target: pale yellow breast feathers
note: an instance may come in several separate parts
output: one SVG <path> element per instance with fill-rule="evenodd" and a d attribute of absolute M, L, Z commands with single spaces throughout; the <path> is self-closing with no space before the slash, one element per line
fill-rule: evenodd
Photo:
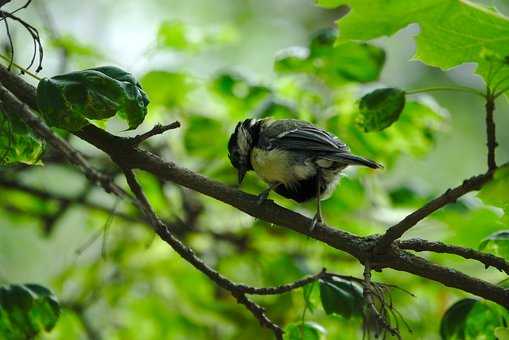
<path fill-rule="evenodd" d="M 306 178 L 311 175 L 314 171 L 313 167 L 309 167 L 304 165 L 297 165 L 293 164 L 292 160 L 288 158 L 288 153 L 281 150 L 275 149 L 268 151 L 257 148 L 253 148 L 251 154 L 251 163 L 255 172 L 265 181 L 269 183 L 281 183 L 287 186 L 289 186 L 296 181 Z"/>

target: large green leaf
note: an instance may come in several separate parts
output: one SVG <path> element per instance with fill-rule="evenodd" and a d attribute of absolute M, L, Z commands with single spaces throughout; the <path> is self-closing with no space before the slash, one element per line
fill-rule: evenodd
<path fill-rule="evenodd" d="M 25 284 L 23 285 L 9 285 L 0 287 L 0 338 L 10 339 L 14 340 L 31 338 L 41 332 L 51 330 L 56 324 L 60 314 L 60 307 L 53 293 L 46 288 L 35 284 Z"/>
<path fill-rule="evenodd" d="M 105 66 L 61 75 L 41 80 L 37 89 L 37 101 L 39 109 L 48 125 L 72 131 L 76 131 L 88 124 L 88 120 L 100 120 L 109 118 L 117 114 L 123 119 L 127 121 L 130 129 L 136 128 L 144 119 L 147 112 L 148 99 L 135 78 L 129 73 L 119 68 L 111 66 Z"/>
<path fill-rule="evenodd" d="M 416 39 L 417 46 L 415 58 L 429 65 L 447 69 L 463 63 L 474 62 L 480 64 L 477 72 L 487 80 L 492 77 L 494 68 L 493 61 L 486 58 L 486 49 L 495 55 L 505 56 L 509 55 L 509 22 L 508 18 L 495 11 L 466 0 L 416 0 L 412 1 L 402 0 L 318 0 L 318 4 L 328 8 L 344 5 L 351 7 L 350 13 L 338 21 L 340 33 L 339 42 L 354 40 L 368 40 L 379 37 L 391 35 L 412 23 L 418 23 L 421 29 Z M 498 74 L 497 78 L 509 72 L 506 67 Z"/>
<path fill-rule="evenodd" d="M 398 120 L 399 117 L 405 106 L 405 92 L 396 88 L 384 88 L 382 89 L 378 89 L 362 97 L 359 104 L 360 118 L 358 122 L 363 127 L 365 132 L 376 131 L 380 131 L 388 127 Z"/>
<path fill-rule="evenodd" d="M 349 318 L 356 315 L 361 315 L 363 306 L 363 291 L 361 286 L 356 282 L 337 277 L 328 277 L 320 280 L 320 294 L 322 306 L 327 314 L 338 314 L 348 319 Z"/>
<path fill-rule="evenodd" d="M 20 119 L 13 115 L 8 115 L 1 111 L 0 112 L 0 166 L 8 165 L 19 162 L 29 164 L 34 164 L 38 163 L 44 151 L 44 142 L 32 133 L 30 129 Z"/>
<path fill-rule="evenodd" d="M 325 29 L 316 33 L 312 39 L 308 48 L 298 47 L 293 47 L 280 51 L 276 57 L 275 66 L 275 70 L 280 73 L 305 73 L 325 80 L 330 85 L 342 84 L 346 81 L 367 82 L 378 80 L 385 61 L 385 53 L 382 49 L 370 44 L 357 42 L 351 42 L 335 45 L 335 41 L 337 36 L 337 30 L 333 29 Z"/>

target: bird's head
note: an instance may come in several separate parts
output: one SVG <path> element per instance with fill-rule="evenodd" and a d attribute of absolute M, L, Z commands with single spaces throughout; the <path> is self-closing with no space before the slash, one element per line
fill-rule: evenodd
<path fill-rule="evenodd" d="M 238 170 L 238 182 L 241 183 L 244 177 L 246 172 L 253 169 L 250 160 L 250 154 L 256 140 L 259 128 L 258 120 L 254 119 L 247 119 L 237 124 L 234 132 L 231 136 L 228 144 L 229 158 L 232 164 Z"/>

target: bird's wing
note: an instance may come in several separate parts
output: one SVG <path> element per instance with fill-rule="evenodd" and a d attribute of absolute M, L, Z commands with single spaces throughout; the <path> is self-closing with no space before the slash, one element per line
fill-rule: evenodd
<path fill-rule="evenodd" d="M 311 151 L 321 153 L 349 153 L 349 148 L 335 136 L 325 131 L 310 124 L 304 124 L 285 131 L 284 131 L 270 138 L 270 144 L 274 147 L 288 150 L 299 151 Z"/>

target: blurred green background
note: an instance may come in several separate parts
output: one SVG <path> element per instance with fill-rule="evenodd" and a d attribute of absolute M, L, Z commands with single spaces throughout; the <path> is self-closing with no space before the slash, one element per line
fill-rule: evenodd
<path fill-rule="evenodd" d="M 322 10 L 310 0 L 283 0 L 95 1 L 83 2 L 57 0 L 36 2 L 19 14 L 41 31 L 45 54 L 42 77 L 100 65 L 117 65 L 137 75 L 151 100 L 147 120 L 134 132 L 124 132 L 125 126 L 116 120 L 104 125 L 113 133 L 125 135 L 147 130 L 155 123 L 179 120 L 183 127 L 152 139 L 148 148 L 181 165 L 233 186 L 236 178 L 227 157 L 226 142 L 237 121 L 257 114 L 308 119 L 334 132 L 358 153 L 384 163 L 385 169 L 377 173 L 361 169 L 348 170 L 335 194 L 323 204 L 327 224 L 361 235 L 380 232 L 435 195 L 486 169 L 483 99 L 467 94 L 449 92 L 411 98 L 434 109 L 427 119 L 420 111 L 404 113 L 401 120 L 385 131 L 365 134 L 356 124 L 356 100 L 375 87 L 392 86 L 406 89 L 455 84 L 482 88 L 482 80 L 473 74 L 476 65 L 464 65 L 445 72 L 411 60 L 415 47 L 413 39 L 420 29 L 414 24 L 391 37 L 371 42 L 386 51 L 386 63 L 379 81 L 364 84 L 345 80 L 318 80 L 308 76 L 273 71 L 276 52 L 292 46 L 307 46 L 317 30 L 334 27 L 334 21 L 345 13 L 344 9 Z M 0 283 L 36 282 L 51 288 L 66 308 L 54 330 L 40 339 L 76 339 L 99 336 L 105 339 L 263 339 L 272 337 L 243 307 L 185 262 L 139 222 L 134 208 L 87 184 L 82 175 L 49 151 L 41 167 L 13 167 L 0 170 L 0 176 L 64 197 L 79 198 L 133 217 L 128 219 L 76 203 L 55 216 L 61 207 L 57 200 L 41 199 L 0 184 Z M 305 237 L 253 219 L 231 207 L 141 173 L 140 178 L 157 212 L 167 220 L 177 215 L 190 225 L 180 235 L 205 261 L 231 279 L 258 287 L 284 284 L 325 267 L 340 274 L 362 276 L 362 267 L 352 258 Z M 481 240 L 497 230 L 509 228 L 500 209 L 484 205 L 473 193 L 425 220 L 406 235 L 476 248 Z M 415 294 L 414 298 L 394 290 L 394 302 L 413 330 L 412 335 L 402 326 L 403 338 L 438 339 L 440 318 L 451 304 L 466 294 L 405 273 L 388 270 L 375 274 L 375 280 L 399 285 Z M 302 289 L 279 296 L 255 298 L 275 321 L 285 326 L 301 320 L 304 303 Z M 327 339 L 361 339 L 361 320 L 327 316 L 319 307 L 305 319 L 319 323 L 327 330 Z M 451 256 L 433 255 L 431 259 L 495 283 L 506 277 L 493 269 Z M 497 103 L 498 163 L 509 162 L 509 119 L 507 101 L 502 97 Z M 102 153 L 73 137 L 71 143 L 90 157 L 94 165 L 115 176 L 119 173 Z M 17 64 L 26 65 L 32 53 L 27 33 L 12 25 Z M 277 202 L 312 216 L 314 204 L 298 206 L 273 194 Z M 265 187 L 251 174 L 242 189 L 256 194 Z M 504 13 L 509 13 L 507 2 L 488 2 Z M 15 0 L 9 8 L 19 5 Z"/>

